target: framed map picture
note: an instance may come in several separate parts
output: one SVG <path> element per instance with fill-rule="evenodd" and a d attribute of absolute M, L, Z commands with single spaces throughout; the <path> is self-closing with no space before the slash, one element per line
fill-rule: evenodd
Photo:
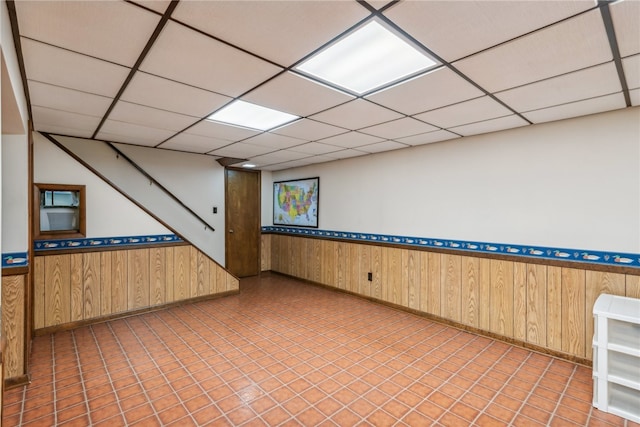
<path fill-rule="evenodd" d="M 302 179 L 274 182 L 273 195 L 273 225 L 279 225 L 309 227 L 318 228 L 319 177 Z"/>

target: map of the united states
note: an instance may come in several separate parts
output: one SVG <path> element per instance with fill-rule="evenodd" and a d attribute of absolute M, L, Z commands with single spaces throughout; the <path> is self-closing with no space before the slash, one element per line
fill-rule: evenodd
<path fill-rule="evenodd" d="M 316 220 L 317 216 L 317 185 L 315 181 L 305 184 L 303 180 L 295 183 L 278 183 L 274 189 L 275 194 L 274 198 L 277 204 L 274 210 L 274 219 L 276 223 L 292 224 L 297 225 L 317 226 Z"/>

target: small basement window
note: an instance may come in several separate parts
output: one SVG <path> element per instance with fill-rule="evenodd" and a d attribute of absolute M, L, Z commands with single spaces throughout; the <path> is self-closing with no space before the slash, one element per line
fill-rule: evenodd
<path fill-rule="evenodd" d="M 86 237 L 85 222 L 85 185 L 45 184 L 35 184 L 34 219 L 34 239 Z"/>

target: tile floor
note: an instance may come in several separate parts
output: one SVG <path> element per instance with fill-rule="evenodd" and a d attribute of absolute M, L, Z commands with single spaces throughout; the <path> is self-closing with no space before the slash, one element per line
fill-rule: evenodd
<path fill-rule="evenodd" d="M 155 312 L 34 339 L 31 363 L 32 384 L 6 392 L 3 425 L 152 426 L 157 425 L 306 426 L 432 426 L 543 426 L 630 426 L 634 424 L 591 408 L 591 369 L 451 328 L 398 310 L 275 275 L 242 280 L 240 295 Z"/>

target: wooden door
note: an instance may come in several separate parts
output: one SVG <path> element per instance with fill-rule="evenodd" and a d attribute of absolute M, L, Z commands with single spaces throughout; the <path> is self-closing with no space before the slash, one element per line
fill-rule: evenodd
<path fill-rule="evenodd" d="M 225 248 L 226 268 L 233 274 L 239 277 L 258 275 L 260 271 L 260 226 L 261 204 L 260 198 L 261 192 L 260 172 L 227 168 L 225 172 L 225 182 L 226 186 L 225 199 L 226 244 Z"/>

